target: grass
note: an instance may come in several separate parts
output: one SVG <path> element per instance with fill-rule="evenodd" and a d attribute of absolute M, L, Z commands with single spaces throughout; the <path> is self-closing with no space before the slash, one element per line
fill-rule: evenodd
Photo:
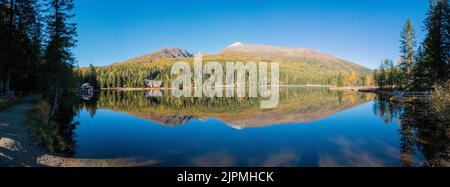
<path fill-rule="evenodd" d="M 61 138 L 59 134 L 59 126 L 56 122 L 49 119 L 49 115 L 51 108 L 50 104 L 44 100 L 40 100 L 33 108 L 28 116 L 27 121 L 27 125 L 31 134 L 36 140 L 39 144 L 45 147 L 48 151 L 53 152 L 58 151 L 64 143 Z"/>

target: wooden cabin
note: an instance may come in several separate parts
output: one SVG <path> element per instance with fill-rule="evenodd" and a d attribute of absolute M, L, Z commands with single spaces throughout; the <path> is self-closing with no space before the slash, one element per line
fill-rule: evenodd
<path fill-rule="evenodd" d="M 159 81 L 151 80 L 146 79 L 145 82 L 145 86 L 149 88 L 161 88 L 163 83 L 163 81 Z"/>

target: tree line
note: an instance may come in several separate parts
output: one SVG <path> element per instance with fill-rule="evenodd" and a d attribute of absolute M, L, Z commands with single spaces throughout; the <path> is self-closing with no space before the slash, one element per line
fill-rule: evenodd
<path fill-rule="evenodd" d="M 172 80 L 177 77 L 171 75 L 171 65 L 177 61 L 173 59 L 157 59 L 151 63 L 125 63 L 102 67 L 95 67 L 91 65 L 88 67 L 74 69 L 80 78 L 80 84 L 89 83 L 97 89 L 108 88 L 145 88 L 144 79 L 163 81 L 164 87 L 170 87 Z M 360 73 L 343 70 L 336 70 L 324 69 L 319 67 L 307 66 L 308 64 L 298 61 L 284 62 L 280 64 L 280 84 L 285 85 L 305 85 L 309 84 L 326 85 L 334 85 L 339 87 L 350 86 L 373 86 L 373 76 L 369 73 Z M 210 56 L 205 58 L 218 61 L 224 65 L 228 59 L 220 56 Z M 192 59 L 182 59 L 188 63 L 192 63 Z"/>
<path fill-rule="evenodd" d="M 394 64 L 393 60 L 387 59 L 383 61 L 378 69 L 374 71 L 374 79 L 379 88 L 384 89 L 396 89 L 414 91 L 427 91 L 433 89 L 434 86 L 444 85 L 449 81 L 450 75 L 450 66 L 449 62 L 450 54 L 450 48 L 449 37 L 450 31 L 449 0 L 430 0 L 430 5 L 425 22 L 425 28 L 427 32 L 426 36 L 423 42 L 417 47 L 417 43 L 415 35 L 415 31 L 410 20 L 408 19 L 401 34 L 400 47 L 401 57 L 398 63 Z"/>
<path fill-rule="evenodd" d="M 63 111 L 68 97 L 77 86 L 76 75 L 72 72 L 76 62 L 71 50 L 75 45 L 76 25 L 69 22 L 75 15 L 71 13 L 74 7 L 73 0 L 0 0 L 0 93 L 5 92 L 14 91 L 17 93 L 26 93 L 35 92 L 42 93 L 44 98 L 51 106 L 49 117 L 55 118 L 57 113 Z"/>

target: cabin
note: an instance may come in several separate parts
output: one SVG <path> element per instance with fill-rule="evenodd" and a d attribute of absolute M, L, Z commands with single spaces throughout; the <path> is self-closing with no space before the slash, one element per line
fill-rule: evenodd
<path fill-rule="evenodd" d="M 163 83 L 163 81 L 159 81 L 151 80 L 146 79 L 145 82 L 145 86 L 149 88 L 161 88 Z"/>
<path fill-rule="evenodd" d="M 145 93 L 147 98 L 148 97 L 161 97 L 163 96 L 163 92 L 162 94 L 161 90 L 157 89 L 153 89 L 151 90 L 147 90 Z"/>

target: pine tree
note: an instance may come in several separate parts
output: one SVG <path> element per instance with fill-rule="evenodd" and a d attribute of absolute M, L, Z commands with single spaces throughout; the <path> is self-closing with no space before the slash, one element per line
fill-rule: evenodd
<path fill-rule="evenodd" d="M 42 33 L 40 32 L 42 27 L 40 12 L 40 5 L 38 0 L 16 0 L 17 11 L 16 15 L 17 19 L 17 28 L 18 32 L 16 36 L 17 40 L 16 41 L 19 49 L 16 54 L 18 54 L 16 66 L 16 70 L 14 72 L 14 78 L 12 87 L 16 90 L 30 91 L 37 89 L 38 81 L 39 71 L 41 63 L 41 52 L 42 48 L 41 41 Z"/>
<path fill-rule="evenodd" d="M 426 38 L 424 42 L 424 50 L 422 66 L 423 66 L 430 71 L 425 73 L 429 73 L 429 75 L 425 74 L 430 79 L 424 84 L 428 85 L 437 84 L 441 84 L 449 79 L 449 72 L 448 68 L 449 68 L 448 62 L 449 58 L 449 43 L 448 39 L 449 35 L 449 4 L 448 0 L 430 0 L 430 9 L 428 13 L 428 16 L 425 22 L 428 32 Z M 431 89 L 431 85 L 430 87 L 427 89 Z"/>
<path fill-rule="evenodd" d="M 388 85 L 391 89 L 395 87 L 394 86 L 396 82 L 396 73 L 395 66 L 392 60 L 390 59 L 386 59 L 383 61 L 385 73 L 385 83 L 387 87 Z"/>
<path fill-rule="evenodd" d="M 401 45 L 400 49 L 401 55 L 401 61 L 399 65 L 400 70 L 400 74 L 399 81 L 401 82 L 399 86 L 402 88 L 411 89 L 413 80 L 413 76 L 412 74 L 415 57 L 415 49 L 416 45 L 415 32 L 411 22 L 409 18 L 405 24 L 404 28 L 401 34 L 401 41 L 400 39 Z"/>
<path fill-rule="evenodd" d="M 33 80 L 37 80 L 35 72 L 38 68 L 41 54 L 40 53 L 41 48 L 40 41 L 41 35 L 39 31 L 42 26 L 40 22 L 39 0 L 0 0 L 0 35 L 1 39 L 0 44 L 0 91 L 8 91 L 12 89 L 19 91 L 25 91 L 35 89 L 34 85 L 38 85 Z"/>
<path fill-rule="evenodd" d="M 2 42 L 1 45 L 2 45 L 1 49 L 2 53 L 1 64 L 1 73 L 0 73 L 2 81 L 1 80 L 2 91 L 6 92 L 10 91 L 11 79 L 12 73 L 15 67 L 14 67 L 16 60 L 17 55 L 15 54 L 17 50 L 15 39 L 15 24 L 15 20 L 16 7 L 15 0 L 1 0 L 2 8 L 2 23 L 1 28 L 2 32 L 1 37 Z"/>
<path fill-rule="evenodd" d="M 430 66 L 426 65 L 424 59 L 424 51 L 422 46 L 419 46 L 416 57 L 416 62 L 413 69 L 413 75 L 414 73 L 413 80 L 413 89 L 419 91 L 425 91 L 431 88 L 432 84 L 429 77 L 431 73 Z"/>
<path fill-rule="evenodd" d="M 97 72 L 95 68 L 92 64 L 90 64 L 88 70 L 87 75 L 85 75 L 84 81 L 91 84 L 95 89 L 99 89 L 100 87 L 99 83 L 98 82 L 98 77 Z"/>
<path fill-rule="evenodd" d="M 7 43 L 7 17 L 8 13 L 7 11 L 8 9 L 5 0 L 0 0 L 0 93 L 4 92 L 5 90 L 5 80 L 5 74 L 7 66 L 6 67 Z"/>
<path fill-rule="evenodd" d="M 387 78 L 386 68 L 385 67 L 384 62 L 382 62 L 379 69 L 379 73 L 376 76 L 376 81 L 380 89 L 384 89 L 386 88 Z"/>
<path fill-rule="evenodd" d="M 75 45 L 76 41 L 74 38 L 76 35 L 76 25 L 68 22 L 74 15 L 70 13 L 74 7 L 73 0 L 48 0 L 46 5 L 48 9 L 47 24 L 48 42 L 44 55 L 46 75 L 47 80 L 46 83 L 47 88 L 45 94 L 52 104 L 52 109 L 49 117 L 54 117 L 58 109 L 58 103 L 63 99 L 61 96 L 69 92 L 73 85 L 73 69 L 76 62 L 71 50 Z"/>

